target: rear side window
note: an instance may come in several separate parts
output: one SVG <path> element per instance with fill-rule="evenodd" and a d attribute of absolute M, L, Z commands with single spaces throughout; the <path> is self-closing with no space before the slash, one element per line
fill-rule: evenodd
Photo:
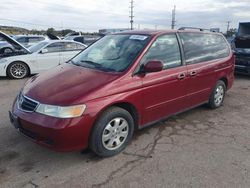
<path fill-rule="evenodd" d="M 157 38 L 148 51 L 144 57 L 143 56 L 142 62 L 143 64 L 151 60 L 159 60 L 163 62 L 164 68 L 164 69 L 176 67 L 182 65 L 180 51 L 178 41 L 175 34 L 167 34 L 169 35 L 164 35 Z"/>
<path fill-rule="evenodd" d="M 86 48 L 84 45 L 78 44 L 76 42 L 76 49 L 77 49 L 80 50 L 78 49 L 82 50 Z"/>
<path fill-rule="evenodd" d="M 212 34 L 192 33 L 182 33 L 178 34 L 180 35 L 184 49 L 185 59 L 186 57 L 186 63 L 188 64 L 201 63 L 199 62 L 209 61 L 217 59 L 224 58 L 228 56 L 230 52 L 229 48 L 226 42 L 222 36 L 220 35 Z"/>
<path fill-rule="evenodd" d="M 63 51 L 71 51 L 78 50 L 81 49 L 79 50 L 86 48 L 84 46 L 73 42 L 64 42 L 64 46 Z"/>
<path fill-rule="evenodd" d="M 63 51 L 71 51 L 76 50 L 76 46 L 75 43 L 68 42 L 64 42 L 63 44 L 64 46 L 63 47 Z"/>

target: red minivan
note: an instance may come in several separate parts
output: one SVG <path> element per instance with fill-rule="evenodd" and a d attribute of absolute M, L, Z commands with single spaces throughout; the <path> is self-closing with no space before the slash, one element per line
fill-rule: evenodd
<path fill-rule="evenodd" d="M 84 50 L 68 62 L 44 73 L 34 76 L 27 81 L 14 102 L 10 116 L 10 120 L 17 130 L 37 143 L 57 151 L 66 151 L 81 150 L 88 147 L 92 149 L 95 154 L 102 156 L 112 156 L 123 150 L 132 138 L 134 130 L 140 129 L 170 116 L 200 105 L 206 103 L 212 108 L 216 108 L 222 105 L 226 91 L 232 87 L 234 76 L 234 57 L 229 45 L 223 35 L 218 33 L 184 30 L 150 31 L 129 31 L 105 36 Z"/>

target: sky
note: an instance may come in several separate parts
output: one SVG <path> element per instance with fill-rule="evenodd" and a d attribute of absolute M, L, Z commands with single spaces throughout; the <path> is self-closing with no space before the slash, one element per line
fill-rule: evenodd
<path fill-rule="evenodd" d="M 115 28 L 130 28 L 129 17 L 129 4 L 130 0 L 69 0 L 71 1 L 59 0 L 0 0 L 0 25 L 11 26 L 17 26 L 32 29 L 46 29 L 53 26 L 56 29 L 65 29 L 67 28 L 79 31 L 87 31 L 94 32 L 100 29 Z M 250 22 L 250 0 L 149 0 L 135 0 L 134 6 L 134 29 L 169 29 L 171 26 L 171 11 L 176 4 L 176 28 L 187 26 L 207 28 L 220 28 L 221 31 L 225 31 L 227 27 L 227 21 L 230 21 L 230 28 L 237 28 L 239 22 Z"/>

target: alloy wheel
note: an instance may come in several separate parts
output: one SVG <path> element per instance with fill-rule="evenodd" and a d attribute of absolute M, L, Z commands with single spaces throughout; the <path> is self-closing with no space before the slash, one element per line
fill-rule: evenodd
<path fill-rule="evenodd" d="M 18 79 L 23 78 L 25 77 L 27 73 L 27 69 L 25 65 L 21 63 L 14 63 L 12 66 L 11 64 L 10 71 L 11 76 Z"/>

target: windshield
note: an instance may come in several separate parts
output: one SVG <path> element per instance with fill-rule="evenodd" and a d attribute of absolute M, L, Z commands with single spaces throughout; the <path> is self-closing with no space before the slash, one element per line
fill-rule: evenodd
<path fill-rule="evenodd" d="M 28 48 L 31 53 L 37 52 L 38 51 L 42 48 L 48 44 L 48 42 L 42 41 L 44 42 L 40 42 Z"/>
<path fill-rule="evenodd" d="M 123 72 L 125 70 L 129 67 L 148 42 L 150 37 L 147 35 L 136 35 L 120 34 L 118 35 L 108 35 L 104 37 L 95 43 L 71 60 L 72 63 L 76 65 L 95 69 L 99 69 L 105 71 Z"/>
<path fill-rule="evenodd" d="M 12 37 L 12 38 L 16 40 L 22 36 L 16 35 Z"/>

